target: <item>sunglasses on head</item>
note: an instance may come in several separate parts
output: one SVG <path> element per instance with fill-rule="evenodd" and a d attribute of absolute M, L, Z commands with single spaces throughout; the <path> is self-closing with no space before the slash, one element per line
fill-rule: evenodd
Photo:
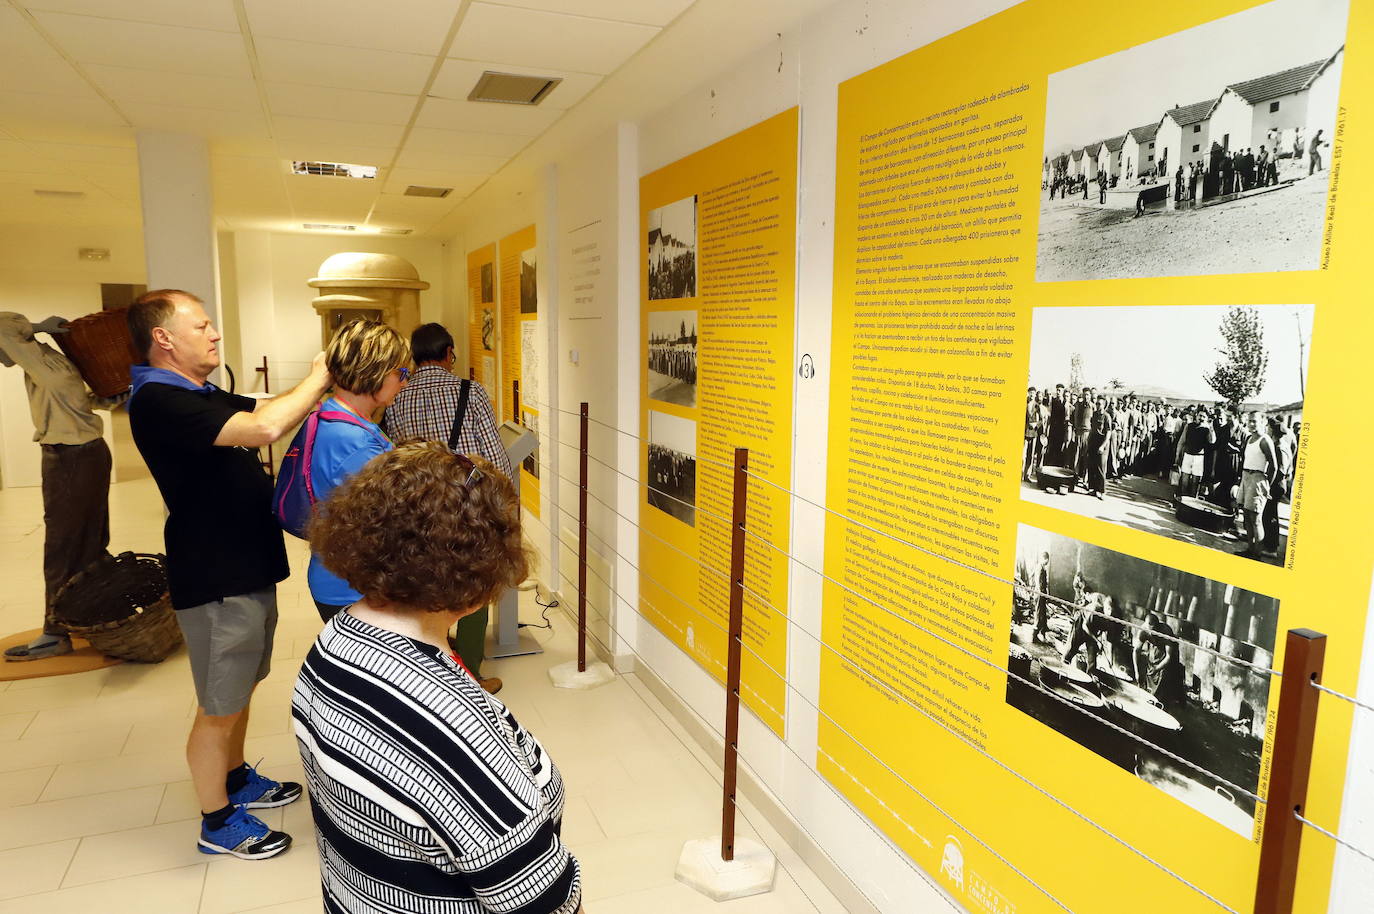
<path fill-rule="evenodd" d="M 464 489 L 470 489 L 473 483 L 480 480 L 483 475 L 481 470 L 477 468 L 471 459 L 465 455 L 457 454 L 455 457 L 461 469 L 468 473 L 463 485 Z"/>

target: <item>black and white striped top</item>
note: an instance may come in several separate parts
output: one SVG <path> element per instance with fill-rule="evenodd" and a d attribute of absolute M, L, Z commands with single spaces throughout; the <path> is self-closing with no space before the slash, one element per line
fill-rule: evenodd
<path fill-rule="evenodd" d="M 294 692 L 292 714 L 308 783 L 319 848 L 325 911 L 354 914 L 573 914 L 581 903 L 580 869 L 559 838 L 564 799 L 561 776 L 538 744 L 498 699 L 488 695 L 449 655 L 435 648 L 367 624 L 345 610 L 328 622 L 304 662 Z"/>

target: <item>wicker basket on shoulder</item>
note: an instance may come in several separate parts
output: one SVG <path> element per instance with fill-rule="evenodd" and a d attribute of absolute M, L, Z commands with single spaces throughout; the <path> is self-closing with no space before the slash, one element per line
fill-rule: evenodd
<path fill-rule="evenodd" d="M 57 334 L 56 340 L 63 351 L 74 364 L 94 393 L 101 397 L 114 397 L 131 389 L 131 365 L 144 359 L 135 350 L 127 322 L 127 307 L 96 312 L 66 323 L 67 333 Z"/>
<path fill-rule="evenodd" d="M 167 578 L 162 556 L 125 552 L 115 556 L 106 554 L 68 581 L 55 598 L 54 614 L 73 634 L 86 639 L 98 650 L 110 657 L 137 662 L 160 662 L 172 653 L 183 641 L 167 591 Z"/>

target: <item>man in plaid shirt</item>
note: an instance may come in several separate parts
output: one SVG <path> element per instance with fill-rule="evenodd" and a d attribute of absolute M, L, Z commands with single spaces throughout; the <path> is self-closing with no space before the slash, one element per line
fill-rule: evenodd
<path fill-rule="evenodd" d="M 412 352 L 417 368 L 383 416 L 382 427 L 396 444 L 416 438 L 444 442 L 449 440 L 459 403 L 462 380 L 451 372 L 456 359 L 453 338 L 447 329 L 438 323 L 428 323 L 416 328 L 411 337 Z M 457 453 L 482 456 L 509 477 L 513 469 L 499 434 L 493 409 L 483 385 L 470 382 L 468 401 L 457 440 Z M 481 678 L 480 671 L 489 612 L 484 608 L 459 620 L 455 641 L 458 652 L 465 666 L 489 693 L 495 694 L 503 684 L 498 677 Z"/>

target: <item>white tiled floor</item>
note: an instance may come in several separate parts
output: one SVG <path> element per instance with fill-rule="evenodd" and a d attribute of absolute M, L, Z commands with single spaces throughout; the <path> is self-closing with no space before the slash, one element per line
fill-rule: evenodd
<path fill-rule="evenodd" d="M 141 914 L 303 914 L 320 911 L 317 863 L 307 803 L 267 812 L 266 822 L 291 832 L 297 843 L 281 858 L 258 862 L 203 857 L 194 849 L 198 812 L 181 753 L 195 702 L 184 652 L 156 666 L 124 665 L 76 676 L 0 683 L 0 914 L 127 912 Z M 780 856 L 775 890 L 769 894 L 718 905 L 675 881 L 672 874 L 683 841 L 719 832 L 719 777 L 659 704 L 632 675 L 589 694 L 552 689 L 545 670 L 575 654 L 572 633 L 556 613 L 554 633 L 538 632 L 546 654 L 488 663 L 483 672 L 506 680 L 502 697 L 543 743 L 563 772 L 569 793 L 563 836 L 583 865 L 587 914 L 693 914 L 715 910 L 743 914 L 830 914 L 844 909 L 756 814 L 740 824 L 740 833 L 764 841 Z M 278 589 L 281 614 L 273 672 L 256 695 L 247 754 L 274 777 L 301 779 L 300 764 L 289 723 L 290 686 L 320 624 L 304 584 L 305 549 L 291 540 L 293 576 Z M 32 628 L 41 623 L 41 500 L 37 489 L 0 489 L 0 634 Z M 149 479 L 115 484 L 111 496 L 113 549 L 158 552 L 162 549 L 160 501 Z"/>

